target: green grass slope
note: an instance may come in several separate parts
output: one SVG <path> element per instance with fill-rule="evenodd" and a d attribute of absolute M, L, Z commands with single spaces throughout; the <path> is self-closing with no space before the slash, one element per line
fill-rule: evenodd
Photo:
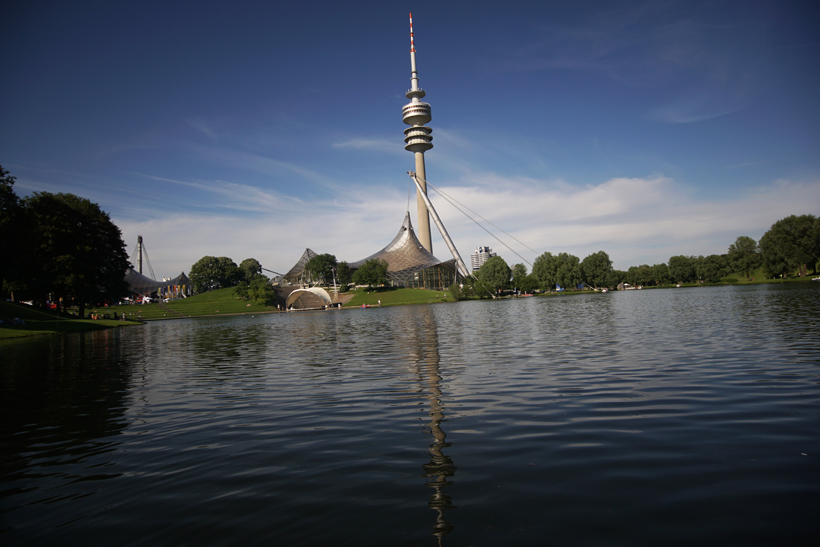
<path fill-rule="evenodd" d="M 344 308 L 359 307 L 363 305 L 378 306 L 381 300 L 381 306 L 385 306 L 405 304 L 415 304 L 443 302 L 451 299 L 448 292 L 444 291 L 436 291 L 423 289 L 395 288 L 386 287 L 384 288 L 378 288 L 374 290 L 358 289 L 351 291 L 355 296 L 345 304 Z"/>
<path fill-rule="evenodd" d="M 96 311 L 100 313 L 115 313 L 120 317 L 124 312 L 127 318 L 139 318 L 145 320 L 172 319 L 171 318 L 270 312 L 277 311 L 276 306 L 265 306 L 249 301 L 239 299 L 235 294 L 235 288 L 225 288 L 196 295 L 183 299 L 174 300 L 167 303 L 155 303 L 140 305 L 111 306 L 104 308 L 94 308 L 88 311 Z"/>
<path fill-rule="evenodd" d="M 124 326 L 137 323 L 127 321 L 76 319 L 61 317 L 53 312 L 48 312 L 25 305 L 8 302 L 0 302 L 0 317 L 4 322 L 0 327 L 0 339 L 7 339 L 50 334 L 76 332 Z M 6 325 L 6 321 L 16 318 L 22 319 L 24 324 Z"/>

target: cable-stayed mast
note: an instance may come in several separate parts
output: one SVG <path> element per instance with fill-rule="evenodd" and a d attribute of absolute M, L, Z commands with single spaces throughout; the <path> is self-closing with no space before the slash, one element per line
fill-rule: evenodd
<path fill-rule="evenodd" d="M 412 101 L 402 108 L 403 119 L 404 123 L 411 126 L 404 131 L 405 149 L 414 153 L 415 159 L 415 168 L 420 184 L 417 196 L 418 224 L 417 229 L 418 238 L 422 245 L 428 252 L 432 253 L 432 247 L 429 215 L 425 200 L 427 191 L 424 152 L 432 148 L 432 129 L 425 126 L 431 119 L 431 108 L 429 104 L 421 101 L 426 94 L 424 90 L 419 87 L 416 63 L 412 17 L 410 12 L 410 29 L 411 89 L 406 92 L 406 97 Z"/>

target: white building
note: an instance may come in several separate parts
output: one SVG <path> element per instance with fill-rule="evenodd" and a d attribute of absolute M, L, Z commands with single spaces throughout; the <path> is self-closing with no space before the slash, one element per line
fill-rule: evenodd
<path fill-rule="evenodd" d="M 472 271 L 476 271 L 490 258 L 497 255 L 493 252 L 491 248 L 487 246 L 479 246 L 474 252 L 471 256 L 471 265 Z"/>

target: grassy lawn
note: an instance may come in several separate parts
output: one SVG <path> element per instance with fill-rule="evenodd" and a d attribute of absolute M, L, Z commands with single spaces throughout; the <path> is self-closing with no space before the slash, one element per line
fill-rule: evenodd
<path fill-rule="evenodd" d="M 116 314 L 120 316 L 125 313 L 127 318 L 138 318 L 144 320 L 168 319 L 182 316 L 187 317 L 234 314 L 277 312 L 276 306 L 265 306 L 236 298 L 233 287 L 208 292 L 162 304 L 155 303 L 140 305 L 113 306 L 105 308 L 89 308 L 89 312 Z M 381 299 L 382 306 L 439 302 L 445 301 L 450 295 L 444 291 L 433 291 L 421 289 L 391 288 L 378 288 L 373 290 L 359 289 L 346 293 L 355 295 L 344 307 L 358 307 L 364 304 L 376 307 Z"/>
<path fill-rule="evenodd" d="M 0 340 L 5 339 L 51 334 L 76 332 L 94 330 L 138 324 L 130 321 L 76 319 L 61 317 L 53 312 L 48 312 L 25 305 L 7 302 L 0 302 L 0 317 L 4 322 L 0 327 Z M 24 324 L 5 324 L 6 320 L 17 318 L 24 320 Z"/>
<path fill-rule="evenodd" d="M 378 306 L 381 300 L 381 306 L 386 306 L 404 304 L 415 304 L 441 302 L 449 300 L 452 301 L 448 292 L 444 291 L 437 291 L 422 289 L 398 288 L 385 287 L 372 290 L 364 289 L 358 289 L 349 292 L 355 295 L 344 307 L 346 308 L 359 307 L 363 305 Z"/>
<path fill-rule="evenodd" d="M 163 304 L 155 303 L 140 305 L 111 306 L 106 308 L 90 308 L 90 312 L 96 311 L 100 313 L 115 313 L 120 316 L 125 313 L 127 318 L 140 318 L 144 320 L 152 320 L 173 318 L 182 316 L 189 317 L 216 315 L 271 312 L 277 310 L 276 306 L 266 306 L 239 299 L 235 294 L 235 288 L 226 288 L 195 295 L 189 298 L 174 300 Z"/>

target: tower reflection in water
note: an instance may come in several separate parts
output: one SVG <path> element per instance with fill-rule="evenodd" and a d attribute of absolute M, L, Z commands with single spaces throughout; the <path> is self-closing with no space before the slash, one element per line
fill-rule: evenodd
<path fill-rule="evenodd" d="M 432 534 L 438 538 L 440 546 L 444 536 L 450 533 L 455 528 L 445 518 L 447 510 L 455 509 L 451 496 L 447 495 L 446 488 L 453 482 L 447 479 L 455 475 L 456 468 L 451 458 L 444 453 L 444 449 L 452 445 L 446 441 L 446 434 L 441 426 L 445 419 L 445 406 L 442 400 L 440 361 L 436 321 L 430 310 L 420 306 L 414 314 L 415 324 L 408 329 L 408 349 L 422 388 L 422 392 L 429 402 L 429 411 L 430 421 L 427 428 L 433 437 L 429 446 L 430 461 L 423 466 L 424 476 L 427 480 L 427 484 L 432 490 L 429 507 L 437 512 Z"/>

